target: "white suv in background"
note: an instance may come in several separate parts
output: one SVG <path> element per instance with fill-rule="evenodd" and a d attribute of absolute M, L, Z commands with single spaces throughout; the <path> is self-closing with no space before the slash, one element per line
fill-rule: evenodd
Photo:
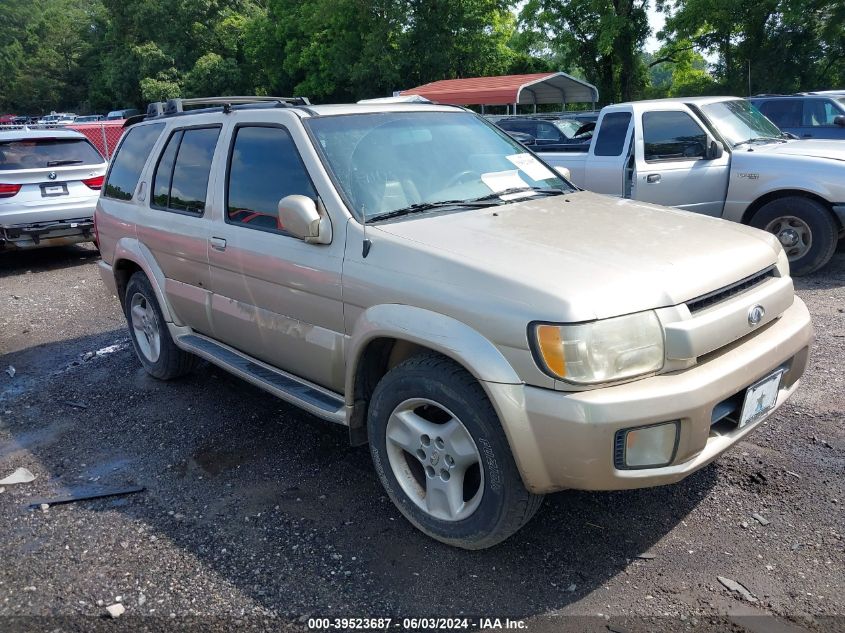
<path fill-rule="evenodd" d="M 106 161 L 83 134 L 66 130 L 22 130 L 0 132 L 0 251 L 10 248 L 28 248 L 94 241 L 93 215 L 107 166 Z"/>

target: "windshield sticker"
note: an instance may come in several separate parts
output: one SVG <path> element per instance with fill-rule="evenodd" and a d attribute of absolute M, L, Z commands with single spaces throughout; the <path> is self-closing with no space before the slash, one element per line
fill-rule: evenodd
<path fill-rule="evenodd" d="M 529 185 L 523 179 L 519 177 L 517 170 L 505 170 L 507 171 L 491 172 L 485 173 L 481 175 L 482 182 L 494 192 L 498 192 L 516 188 L 523 188 Z"/>
<path fill-rule="evenodd" d="M 526 153 L 510 155 L 505 157 L 518 168 L 524 172 L 528 177 L 534 180 L 543 180 L 555 178 L 555 174 L 548 169 L 541 163 L 531 155 Z"/>

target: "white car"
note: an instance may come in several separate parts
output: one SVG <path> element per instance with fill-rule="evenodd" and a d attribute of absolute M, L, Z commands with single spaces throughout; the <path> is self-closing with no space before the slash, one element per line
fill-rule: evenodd
<path fill-rule="evenodd" d="M 20 130 L 0 132 L 0 250 L 15 248 L 22 249 L 90 241 L 95 241 L 93 222 L 93 214 L 108 164 L 83 134 L 67 130 Z"/>

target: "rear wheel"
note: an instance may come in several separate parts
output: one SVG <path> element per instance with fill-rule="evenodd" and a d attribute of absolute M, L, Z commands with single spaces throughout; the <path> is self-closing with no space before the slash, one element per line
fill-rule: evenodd
<path fill-rule="evenodd" d="M 529 521 L 539 507 L 543 497 L 529 493 L 524 487 L 497 415 L 480 385 L 466 370 L 447 358 L 434 354 L 425 354 L 405 360 L 381 379 L 373 395 L 368 421 L 371 452 L 378 475 L 389 496 L 406 518 L 421 531 L 442 542 L 468 549 L 482 549 L 502 542 Z"/>
<path fill-rule="evenodd" d="M 822 204 L 814 199 L 798 196 L 788 196 L 771 201 L 760 208 L 752 218 L 750 224 L 774 234 L 780 242 L 789 259 L 791 272 L 796 277 L 814 272 L 826 264 L 832 257 L 836 249 L 838 238 L 838 226 L 830 211 Z"/>
<path fill-rule="evenodd" d="M 186 374 L 195 366 L 196 357 L 178 348 L 172 340 L 151 284 L 144 273 L 136 272 L 130 279 L 127 285 L 124 303 L 124 307 L 133 346 L 138 357 L 147 373 L 161 380 L 168 380 Z"/>

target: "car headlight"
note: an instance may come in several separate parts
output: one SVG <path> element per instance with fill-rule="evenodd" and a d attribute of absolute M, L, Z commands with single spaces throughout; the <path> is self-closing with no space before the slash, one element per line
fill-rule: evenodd
<path fill-rule="evenodd" d="M 659 320 L 653 311 L 639 313 L 578 324 L 553 324 L 539 323 L 533 324 L 531 334 L 538 363 L 548 373 L 558 379 L 579 384 L 593 384 L 615 381 L 655 372 L 663 366 L 664 358 L 663 332 Z"/>

